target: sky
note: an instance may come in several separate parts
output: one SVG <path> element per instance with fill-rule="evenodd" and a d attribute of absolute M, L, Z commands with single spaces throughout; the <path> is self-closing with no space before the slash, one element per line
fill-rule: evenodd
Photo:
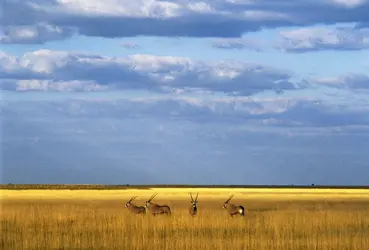
<path fill-rule="evenodd" d="M 3 0 L 0 18 L 0 73 L 1 161 L 0 182 L 6 183 L 165 184 L 254 185 L 369 185 L 369 14 L 369 0 L 363 0 L 146 0 Z"/>

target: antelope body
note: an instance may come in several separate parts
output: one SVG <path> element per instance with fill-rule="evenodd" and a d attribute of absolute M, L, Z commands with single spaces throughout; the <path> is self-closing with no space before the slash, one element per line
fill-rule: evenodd
<path fill-rule="evenodd" d="M 155 216 L 161 214 L 171 215 L 171 210 L 169 206 L 165 205 L 159 205 L 151 202 L 152 200 L 157 194 L 153 194 L 146 202 L 145 207 L 148 208 L 148 209 L 153 216 Z"/>
<path fill-rule="evenodd" d="M 191 204 L 192 204 L 190 208 L 189 207 L 189 212 L 191 216 L 195 216 L 196 215 L 198 210 L 197 208 L 197 204 L 198 192 L 196 197 L 194 200 L 191 193 L 190 194 L 191 200 Z"/>
<path fill-rule="evenodd" d="M 131 213 L 136 214 L 141 214 L 145 215 L 146 213 L 146 208 L 143 206 L 138 206 L 134 204 L 130 203 L 136 198 L 138 197 L 136 196 L 132 197 L 127 203 L 126 201 L 125 207 L 127 207 L 130 211 Z"/>
<path fill-rule="evenodd" d="M 228 202 L 233 198 L 234 195 L 231 195 L 228 199 L 228 200 L 224 202 L 223 207 L 223 208 L 227 210 L 228 213 L 231 217 L 238 214 L 242 216 L 244 216 L 244 207 L 240 205 L 238 206 L 235 205 Z"/>

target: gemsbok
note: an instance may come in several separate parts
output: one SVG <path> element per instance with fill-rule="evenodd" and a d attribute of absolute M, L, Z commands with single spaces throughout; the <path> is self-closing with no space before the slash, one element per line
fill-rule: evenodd
<path fill-rule="evenodd" d="M 198 192 L 196 197 L 194 200 L 193 198 L 191 193 L 190 192 L 191 204 L 192 204 L 189 210 L 189 212 L 191 216 L 195 216 L 196 215 L 198 211 L 197 206 Z"/>
<path fill-rule="evenodd" d="M 159 205 L 151 202 L 153 199 L 157 194 L 155 192 L 146 202 L 145 207 L 148 208 L 148 209 L 153 216 L 155 216 L 161 214 L 171 215 L 171 210 L 169 206 L 165 205 Z"/>
<path fill-rule="evenodd" d="M 228 199 L 228 200 L 224 202 L 223 207 L 223 208 L 227 210 L 228 213 L 231 217 L 238 214 L 242 216 L 244 216 L 244 207 L 240 205 L 238 206 L 237 206 L 228 202 L 233 198 L 234 194 L 232 194 Z"/>
<path fill-rule="evenodd" d="M 143 206 L 138 206 L 134 204 L 131 203 L 133 200 L 137 198 L 137 196 L 133 196 L 130 200 L 126 202 L 125 207 L 127 207 L 130 211 L 131 213 L 136 214 L 140 214 L 145 215 L 146 213 L 146 208 Z"/>

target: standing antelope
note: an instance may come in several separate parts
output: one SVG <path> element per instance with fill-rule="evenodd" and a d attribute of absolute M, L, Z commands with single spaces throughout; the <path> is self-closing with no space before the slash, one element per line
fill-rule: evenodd
<path fill-rule="evenodd" d="M 196 197 L 195 200 L 193 198 L 191 193 L 190 192 L 191 202 L 192 204 L 189 210 L 189 212 L 191 216 L 195 216 L 196 215 L 198 210 L 197 208 L 197 204 L 198 192 Z"/>
<path fill-rule="evenodd" d="M 223 207 L 224 208 L 225 208 L 231 217 L 237 214 L 241 214 L 239 215 L 244 216 L 244 207 L 240 205 L 241 206 L 237 206 L 233 204 L 227 203 L 233 198 L 234 194 L 232 194 L 228 199 L 228 200 L 224 202 Z"/>
<path fill-rule="evenodd" d="M 145 215 L 146 213 L 146 208 L 143 206 L 138 206 L 131 203 L 136 197 L 137 199 L 137 196 L 133 196 L 127 203 L 126 201 L 125 207 L 127 207 L 130 211 L 131 213 L 136 214 L 141 214 Z"/>
<path fill-rule="evenodd" d="M 146 202 L 145 207 L 148 208 L 152 215 L 155 216 L 159 214 L 162 214 L 171 215 L 171 210 L 169 206 L 165 205 L 159 205 L 151 202 L 153 199 L 157 194 L 153 194 Z"/>

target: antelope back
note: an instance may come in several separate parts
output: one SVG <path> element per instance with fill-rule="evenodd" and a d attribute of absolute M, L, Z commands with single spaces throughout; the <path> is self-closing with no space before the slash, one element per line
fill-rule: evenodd
<path fill-rule="evenodd" d="M 146 212 L 146 211 L 145 207 L 141 206 L 133 205 L 135 204 L 130 204 L 128 207 L 131 212 L 134 213 L 138 214 L 139 213 L 145 214 Z"/>
<path fill-rule="evenodd" d="M 234 212 L 238 211 L 238 207 L 233 204 L 229 204 L 228 203 L 227 208 L 228 211 L 233 213 Z"/>
<path fill-rule="evenodd" d="M 167 205 L 164 205 L 160 206 L 160 208 L 163 212 L 168 213 L 170 214 L 171 212 L 171 210 L 169 206 Z"/>
<path fill-rule="evenodd" d="M 159 208 L 160 210 L 160 205 L 159 205 L 155 203 L 150 202 L 148 206 L 149 210 L 154 211 L 158 210 Z"/>
<path fill-rule="evenodd" d="M 148 207 L 151 212 L 157 212 L 161 211 L 162 207 L 161 209 L 161 206 L 155 203 L 150 202 L 150 203 Z"/>
<path fill-rule="evenodd" d="M 151 214 L 155 215 L 160 214 L 165 214 L 169 215 L 171 214 L 171 210 L 169 206 L 165 205 L 160 205 L 153 203 L 151 203 L 149 207 L 149 209 L 151 213 Z"/>

